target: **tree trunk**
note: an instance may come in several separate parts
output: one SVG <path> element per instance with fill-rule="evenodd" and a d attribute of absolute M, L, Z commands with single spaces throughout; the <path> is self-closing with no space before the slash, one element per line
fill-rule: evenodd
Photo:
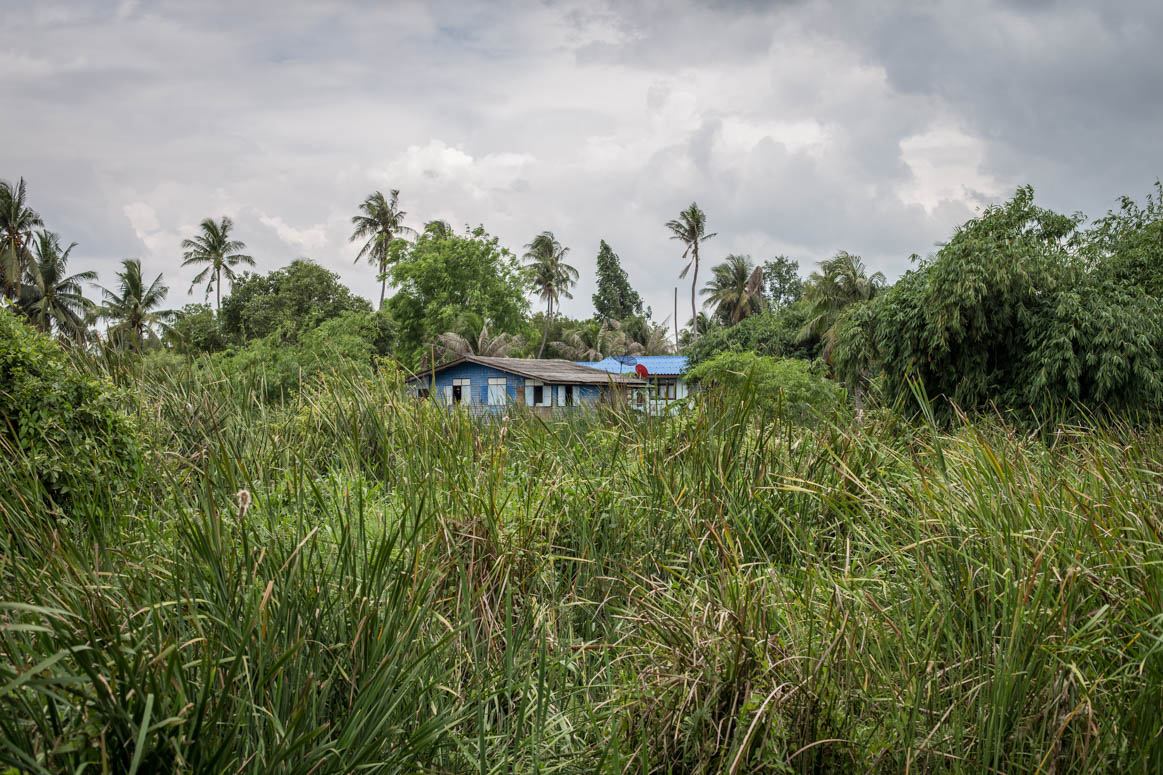
<path fill-rule="evenodd" d="M 221 301 L 220 297 L 221 277 L 221 272 L 220 268 L 215 271 L 216 281 L 216 311 L 220 312 L 220 307 Z"/>
<path fill-rule="evenodd" d="M 10 244 L 12 252 L 14 274 L 14 278 L 7 278 L 8 282 L 4 292 L 13 302 L 18 302 L 21 296 L 22 280 L 24 268 L 23 259 L 24 249 L 20 237 L 19 231 L 12 233 Z"/>
<path fill-rule="evenodd" d="M 381 293 L 379 303 L 379 308 L 382 309 L 385 297 L 386 283 L 386 260 L 381 259 L 379 267 L 381 278 Z"/>
<path fill-rule="evenodd" d="M 864 386 L 867 376 L 866 371 L 862 370 L 859 376 L 854 390 L 855 416 L 855 421 L 858 426 L 862 426 L 864 418 L 864 404 L 863 400 Z"/>
<path fill-rule="evenodd" d="M 538 355 L 538 359 L 541 359 L 543 354 L 552 317 L 552 299 L 550 299 L 547 305 L 546 323 L 543 330 L 543 335 L 539 349 Z"/>
<path fill-rule="evenodd" d="M 698 242 L 697 237 L 693 244 L 693 271 L 691 295 L 693 343 L 697 344 L 699 335 L 698 328 L 696 302 L 696 291 L 699 261 Z"/>

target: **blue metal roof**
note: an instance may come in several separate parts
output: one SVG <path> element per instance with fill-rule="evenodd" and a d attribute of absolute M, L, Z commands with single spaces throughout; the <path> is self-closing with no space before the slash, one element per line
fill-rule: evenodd
<path fill-rule="evenodd" d="M 649 375 L 666 376 L 680 375 L 685 373 L 687 366 L 687 357 L 668 355 L 666 356 L 635 356 L 609 357 L 599 362 L 577 362 L 581 365 L 615 374 L 635 374 L 637 364 L 643 364 L 647 369 Z"/>

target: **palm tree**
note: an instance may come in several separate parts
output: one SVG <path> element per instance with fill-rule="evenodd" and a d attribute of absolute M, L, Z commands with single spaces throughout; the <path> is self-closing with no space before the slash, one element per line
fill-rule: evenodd
<path fill-rule="evenodd" d="M 221 295 L 221 279 L 224 274 L 229 281 L 236 279 L 233 268 L 241 264 L 255 266 L 254 258 L 239 252 L 245 249 L 245 243 L 230 239 L 230 232 L 234 224 L 229 217 L 224 216 L 218 223 L 209 218 L 200 223 L 201 234 L 195 238 L 183 240 L 181 246 L 185 251 L 182 266 L 205 264 L 206 268 L 195 277 L 188 293 L 193 293 L 194 286 L 207 281 L 206 294 L 207 298 L 213 288 L 216 293 L 216 308 L 220 309 Z"/>
<path fill-rule="evenodd" d="M 714 304 L 716 317 L 725 325 L 733 325 L 745 318 L 759 311 L 764 307 L 762 267 L 754 266 L 749 256 L 728 255 L 724 263 L 712 268 L 713 278 L 701 291 L 702 295 L 707 296 L 706 305 Z"/>
<path fill-rule="evenodd" d="M 600 361 L 609 353 L 608 334 L 608 324 L 604 322 L 599 327 L 594 325 L 584 326 L 567 331 L 563 335 L 563 339 L 552 343 L 554 348 L 567 359 L 577 361 Z"/>
<path fill-rule="evenodd" d="M 595 320 L 590 320 L 578 327 L 563 333 L 563 340 L 552 342 L 554 348 L 568 359 L 578 361 L 599 361 L 610 355 L 630 355 L 645 354 L 644 347 L 629 337 L 618 321 L 606 320 L 599 323 Z"/>
<path fill-rule="evenodd" d="M 527 250 L 524 256 L 529 273 L 529 284 L 547 304 L 547 311 L 543 333 L 537 358 L 542 358 L 556 303 L 562 298 L 573 298 L 569 290 L 577 281 L 579 274 L 577 270 L 563 261 L 569 249 L 561 245 L 550 231 L 544 231 L 525 246 Z"/>
<path fill-rule="evenodd" d="M 29 246 L 33 229 L 44 224 L 39 215 L 26 205 L 26 183 L 22 177 L 15 185 L 0 179 L 0 282 L 3 286 L 3 293 L 7 298 L 15 300 L 20 296 L 21 279 L 30 262 Z"/>
<path fill-rule="evenodd" d="M 349 241 L 366 240 L 355 258 L 356 263 L 363 259 L 376 266 L 381 280 L 380 307 L 383 307 L 391 243 L 403 237 L 415 235 L 415 231 L 402 223 L 407 213 L 398 209 L 399 190 L 392 189 L 390 193 L 390 199 L 386 199 L 382 193 L 377 191 L 366 198 L 359 208 L 361 213 L 352 218 L 352 224 L 356 227 Z"/>
<path fill-rule="evenodd" d="M 62 250 L 58 235 L 44 229 L 36 234 L 34 246 L 35 256 L 26 273 L 26 282 L 22 290 L 22 301 L 35 327 L 48 334 L 55 330 L 58 335 L 79 342 L 87 330 L 86 315 L 93 305 L 83 294 L 82 283 L 96 281 L 97 273 L 89 270 L 68 276 L 67 267 L 71 251 L 77 244 L 73 243 Z"/>
<path fill-rule="evenodd" d="M 716 233 L 705 234 L 706 224 L 706 215 L 693 201 L 688 208 L 680 212 L 679 218 L 667 222 L 666 226 L 671 232 L 671 238 L 681 241 L 685 246 L 682 257 L 689 261 L 678 277 L 684 279 L 693 266 L 691 294 L 692 321 L 697 321 L 696 291 L 699 263 L 699 247 L 701 243 L 714 237 Z M 696 343 L 698 336 L 698 328 L 696 324 L 694 336 Z"/>
<path fill-rule="evenodd" d="M 524 346 L 525 342 L 522 336 L 503 333 L 490 337 L 486 324 L 482 326 L 475 342 L 459 333 L 449 331 L 439 335 L 437 341 L 443 358 L 474 354 L 487 357 L 508 357 L 515 351 Z"/>
<path fill-rule="evenodd" d="M 626 319 L 619 324 L 619 328 L 624 337 L 624 354 L 649 356 L 658 355 L 673 354 L 674 350 L 670 340 L 668 325 L 669 318 L 661 324 L 654 325 L 642 318 L 635 317 Z"/>
<path fill-rule="evenodd" d="M 135 349 L 140 349 L 147 336 L 157 338 L 155 327 L 166 331 L 170 330 L 167 322 L 173 315 L 172 311 L 158 309 L 168 293 L 168 287 L 162 283 L 161 273 L 147 286 L 144 281 L 140 259 L 127 259 L 122 262 L 124 270 L 116 273 L 118 280 L 117 292 L 102 288 L 105 303 L 99 310 L 100 317 L 115 322 L 108 332 L 110 340 L 116 342 L 127 342 Z"/>
<path fill-rule="evenodd" d="M 423 233 L 439 239 L 444 239 L 453 236 L 453 230 L 450 224 L 446 221 L 437 219 L 425 223 Z"/>
<path fill-rule="evenodd" d="M 705 335 L 714 329 L 718 324 L 709 316 L 705 312 L 699 311 L 693 325 L 689 323 L 683 328 L 679 336 L 679 349 L 691 346 L 695 340 L 697 336 Z"/>
<path fill-rule="evenodd" d="M 809 305 L 810 317 L 798 334 L 798 340 L 802 342 L 817 336 L 823 340 L 825 358 L 829 357 L 835 342 L 835 324 L 844 308 L 852 304 L 873 299 L 886 288 L 886 280 L 882 272 L 878 272 L 868 275 L 860 257 L 840 250 L 834 257 L 819 263 L 820 271 L 813 273 L 805 285 L 803 297 Z"/>

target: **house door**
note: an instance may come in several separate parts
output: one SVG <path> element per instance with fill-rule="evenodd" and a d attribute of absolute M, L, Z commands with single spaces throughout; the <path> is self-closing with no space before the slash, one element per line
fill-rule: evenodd
<path fill-rule="evenodd" d="M 574 385 L 565 385 L 565 397 L 564 406 L 574 406 Z"/>

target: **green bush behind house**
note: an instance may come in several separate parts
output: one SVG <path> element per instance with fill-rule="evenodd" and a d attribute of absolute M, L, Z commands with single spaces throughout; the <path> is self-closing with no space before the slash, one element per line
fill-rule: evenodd
<path fill-rule="evenodd" d="M 843 391 L 838 384 L 825 376 L 823 362 L 786 358 L 772 358 L 745 351 L 741 352 L 727 352 L 717 354 L 690 369 L 686 378 L 707 388 L 730 387 L 739 395 L 750 394 L 758 410 L 766 414 L 773 414 L 780 411 L 790 420 L 801 424 L 813 422 L 820 416 L 831 414 L 842 401 Z"/>

